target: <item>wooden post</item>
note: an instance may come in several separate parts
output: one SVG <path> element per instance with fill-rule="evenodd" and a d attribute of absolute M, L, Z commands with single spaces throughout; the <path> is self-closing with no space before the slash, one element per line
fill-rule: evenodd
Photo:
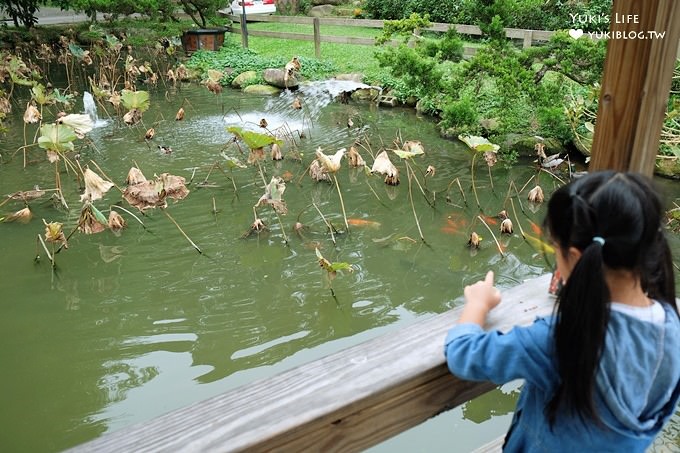
<path fill-rule="evenodd" d="M 315 55 L 317 59 L 321 58 L 321 52 L 320 45 L 321 41 L 320 32 L 320 22 L 318 17 L 314 17 L 313 21 L 314 41 L 315 51 Z"/>
<path fill-rule="evenodd" d="M 525 30 L 524 33 L 523 44 L 523 48 L 530 48 L 532 45 L 533 35 L 533 31 L 531 30 Z"/>
<path fill-rule="evenodd" d="M 680 36 L 680 0 L 652 0 L 638 1 L 614 0 L 606 58 L 596 127 L 589 170 L 611 169 L 636 171 L 651 176 L 653 172 L 676 58 Z"/>
<path fill-rule="evenodd" d="M 242 45 L 244 48 L 248 48 L 248 39 L 247 22 L 246 17 L 245 6 L 243 6 L 243 11 L 241 17 L 241 29 Z"/>

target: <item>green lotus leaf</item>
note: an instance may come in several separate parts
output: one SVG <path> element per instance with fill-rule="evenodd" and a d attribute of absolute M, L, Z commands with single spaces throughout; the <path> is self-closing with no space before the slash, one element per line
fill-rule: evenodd
<path fill-rule="evenodd" d="M 283 141 L 276 138 L 270 135 L 251 131 L 235 126 L 229 126 L 227 131 L 235 135 L 240 139 L 251 149 L 258 149 L 271 144 L 275 143 L 279 145 L 283 145 Z"/>
<path fill-rule="evenodd" d="M 138 91 L 122 90 L 121 95 L 121 101 L 124 106 L 129 110 L 137 109 L 141 113 L 145 112 L 149 108 L 150 104 L 149 93 L 146 91 Z"/>
<path fill-rule="evenodd" d="M 44 105 L 53 103 L 54 99 L 52 95 L 48 95 L 45 90 L 45 86 L 38 82 L 31 90 L 31 94 L 33 99 L 40 105 Z"/>
<path fill-rule="evenodd" d="M 45 124 L 40 129 L 41 135 L 38 139 L 38 143 L 39 147 L 48 150 L 57 152 L 72 151 L 74 148 L 73 142 L 77 137 L 74 130 L 69 126 L 62 124 Z"/>
<path fill-rule="evenodd" d="M 74 97 L 72 94 L 63 93 L 63 94 L 57 89 L 55 88 L 52 93 L 51 95 L 54 99 L 57 102 L 63 104 L 66 108 L 70 108 L 72 106 Z"/>
<path fill-rule="evenodd" d="M 81 47 L 73 43 L 68 44 L 68 48 L 72 55 L 78 59 L 81 60 L 84 58 L 85 52 Z"/>
<path fill-rule="evenodd" d="M 393 149 L 395 150 L 392 150 L 396 155 L 403 159 L 406 159 L 411 158 L 415 156 L 423 154 L 422 152 L 418 152 L 406 151 L 398 149 Z"/>
<path fill-rule="evenodd" d="M 500 146 L 492 143 L 485 138 L 484 137 L 467 135 L 459 135 L 458 139 L 464 142 L 468 147 L 474 151 L 481 152 L 488 152 L 486 151 L 497 152 L 500 148 Z"/>

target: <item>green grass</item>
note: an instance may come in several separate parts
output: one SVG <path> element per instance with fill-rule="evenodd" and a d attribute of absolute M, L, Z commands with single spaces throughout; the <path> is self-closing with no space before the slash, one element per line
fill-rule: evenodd
<path fill-rule="evenodd" d="M 382 32 L 381 28 L 346 26 L 320 25 L 320 31 L 321 35 L 342 36 L 354 37 L 373 38 L 379 36 Z M 258 30 L 276 32 L 292 32 L 313 35 L 313 26 L 310 24 L 296 24 L 274 23 L 261 22 L 257 23 L 247 23 L 248 30 Z"/>

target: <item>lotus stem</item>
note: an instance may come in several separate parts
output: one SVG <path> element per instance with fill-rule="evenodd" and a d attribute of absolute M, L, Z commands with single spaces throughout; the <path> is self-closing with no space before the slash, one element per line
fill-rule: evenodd
<path fill-rule="evenodd" d="M 272 205 L 272 209 L 275 213 L 277 217 L 281 230 L 284 239 L 284 243 L 287 245 L 289 245 L 288 239 L 286 235 L 285 230 L 283 223 L 279 214 L 273 206 Z"/>
<path fill-rule="evenodd" d="M 471 179 L 473 192 L 475 197 L 478 208 L 481 209 L 481 205 L 479 201 L 478 196 L 476 189 L 474 177 L 474 170 L 475 160 L 477 155 L 476 151 L 473 155 L 471 167 Z"/>
<path fill-rule="evenodd" d="M 411 178 L 411 174 L 408 170 L 410 167 L 407 166 L 407 172 L 409 188 L 409 196 L 410 202 L 414 216 L 415 221 L 422 241 L 425 242 L 425 241 L 419 222 L 415 208 L 413 200 L 412 191 Z"/>
<path fill-rule="evenodd" d="M 332 225 L 328 222 L 323 214 L 314 202 L 312 204 L 315 208 L 321 217 L 324 222 L 327 226 L 328 227 L 331 234 L 332 241 L 334 245 L 337 245 L 336 242 L 334 234 L 334 229 Z"/>
<path fill-rule="evenodd" d="M 492 191 L 494 190 L 494 186 L 492 176 L 491 170 L 491 166 L 487 165 L 490 181 Z"/>
<path fill-rule="evenodd" d="M 161 209 L 163 212 L 178 229 L 199 254 L 203 254 L 202 250 L 194 243 L 191 239 L 183 230 L 180 226 L 174 219 L 165 209 Z"/>
<path fill-rule="evenodd" d="M 37 237 L 39 241 L 43 248 L 43 249 L 50 260 L 52 268 L 56 267 L 55 266 L 55 262 L 54 257 L 49 251 L 41 235 L 39 234 L 38 233 Z M 36 252 L 36 260 L 39 260 L 39 254 L 40 253 Z"/>
<path fill-rule="evenodd" d="M 350 231 L 348 222 L 345 209 L 344 202 L 342 195 L 336 175 L 333 172 L 333 176 L 339 197 L 342 211 L 344 220 L 346 226 L 346 230 L 349 234 Z"/>
<path fill-rule="evenodd" d="M 409 163 L 409 159 L 405 159 L 405 162 L 407 167 L 407 171 L 411 171 L 410 172 L 413 176 L 421 192 L 424 197 L 429 205 L 431 206 L 434 210 L 435 206 L 429 199 L 425 191 L 421 185 L 415 173 L 411 167 Z M 417 165 L 416 168 L 418 168 Z"/>
<path fill-rule="evenodd" d="M 213 208 L 212 212 L 215 216 L 217 214 L 217 210 L 216 205 L 215 198 L 213 195 L 212 200 L 212 202 Z"/>
<path fill-rule="evenodd" d="M 501 246 L 492 230 L 491 229 L 485 221 L 482 216 L 478 215 L 477 217 L 484 225 L 490 233 L 492 236 L 498 248 L 499 252 L 504 258 L 505 256 Z"/>
<path fill-rule="evenodd" d="M 516 222 L 517 220 L 517 225 L 524 240 L 526 237 L 516 212 L 513 199 L 511 197 L 510 202 L 511 200 L 511 205 Z"/>

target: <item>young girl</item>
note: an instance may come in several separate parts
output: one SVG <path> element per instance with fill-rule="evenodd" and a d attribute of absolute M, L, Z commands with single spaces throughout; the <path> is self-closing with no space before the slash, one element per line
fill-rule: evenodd
<path fill-rule="evenodd" d="M 670 251 L 662 229 L 662 203 L 649 181 L 640 175 L 629 173 L 601 172 L 587 175 L 557 190 L 549 202 L 545 224 L 556 249 L 557 268 L 564 282 L 553 316 L 536 320 L 530 327 L 516 327 L 506 334 L 482 330 L 487 313 L 500 302 L 501 294 L 493 285 L 493 272 L 488 272 L 486 279 L 464 288 L 466 303 L 458 323 L 447 335 L 445 353 L 450 371 L 461 378 L 469 380 L 486 380 L 501 384 L 521 377 L 525 382 L 504 446 L 504 451 L 579 451 L 643 452 L 673 413 L 680 395 L 680 323 L 675 298 L 675 289 Z"/>

